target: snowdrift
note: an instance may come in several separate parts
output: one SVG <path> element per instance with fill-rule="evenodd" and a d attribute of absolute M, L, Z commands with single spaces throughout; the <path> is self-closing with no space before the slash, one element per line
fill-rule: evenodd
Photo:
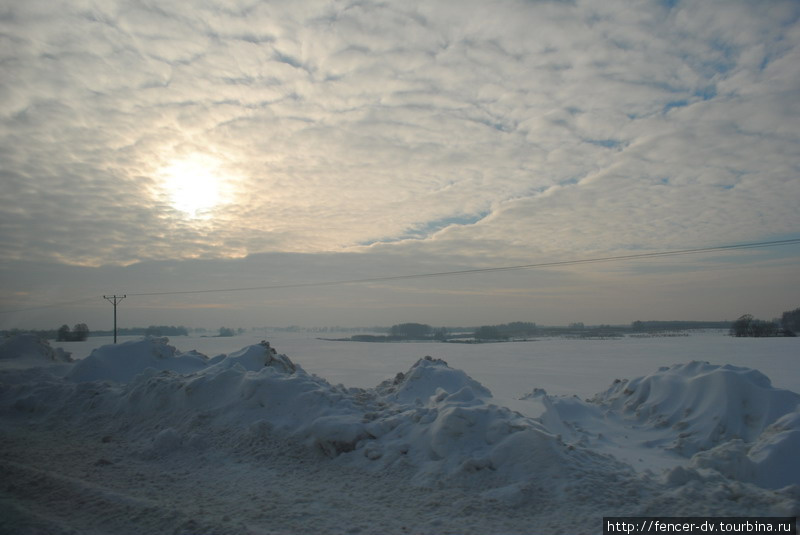
<path fill-rule="evenodd" d="M 372 390 L 343 388 L 309 374 L 284 355 L 279 355 L 265 342 L 219 358 L 204 360 L 194 354 L 189 360 L 169 346 L 166 339 L 154 338 L 100 349 L 76 365 L 66 380 L 87 386 L 71 391 L 73 398 L 63 404 L 72 407 L 91 407 L 92 420 L 101 412 L 128 428 L 127 435 L 141 442 L 143 457 L 158 457 L 211 442 L 221 430 L 246 429 L 248 433 L 265 432 L 286 436 L 340 461 L 376 470 L 414 466 L 414 481 L 421 486 L 461 481 L 483 471 L 481 479 L 490 489 L 523 483 L 532 472 L 556 482 L 567 473 L 626 469 L 624 465 L 591 452 L 572 449 L 537 422 L 491 403 L 491 392 L 460 370 L 451 369 L 445 362 L 428 357 L 415 363 L 410 370 Z M 93 381 L 116 381 L 117 387 Z M 80 414 L 68 414 L 68 418 L 82 418 Z M 503 492 L 514 494 L 518 487 Z"/>
<path fill-rule="evenodd" d="M 22 334 L 4 339 L 0 344 L 0 361 L 23 360 L 46 363 L 47 362 L 72 362 L 71 353 L 67 352 L 60 348 L 52 348 L 47 341 L 32 334 Z"/>
<path fill-rule="evenodd" d="M 525 397 L 541 404 L 544 410 L 540 418 L 544 425 L 576 444 L 611 453 L 630 462 L 647 458 L 646 468 L 660 468 L 668 485 L 678 486 L 710 476 L 722 475 L 734 481 L 754 483 L 760 487 L 774 489 L 800 484 L 800 462 L 794 452 L 800 443 L 800 395 L 791 391 L 774 388 L 768 378 L 756 370 L 728 365 L 722 366 L 695 361 L 663 368 L 650 375 L 629 380 L 618 380 L 607 390 L 585 401 L 572 397 L 550 397 L 541 389 Z"/>
<path fill-rule="evenodd" d="M 800 444 L 800 395 L 791 391 L 774 388 L 768 378 L 756 370 L 728 365 L 719 366 L 697 361 L 686 364 L 660 368 L 655 374 L 615 384 L 606 392 L 595 397 L 593 401 L 608 410 L 615 411 L 644 427 L 669 429 L 667 436 L 672 436 L 665 448 L 692 457 L 690 467 L 712 469 L 735 480 L 752 482 L 767 488 L 777 488 L 800 483 L 800 463 L 796 455 Z M 686 478 L 686 471 L 678 470 L 680 482 Z"/>
<path fill-rule="evenodd" d="M 605 392 L 595 397 L 593 402 L 609 410 L 617 412 L 641 425 L 657 428 L 670 428 L 676 432 L 675 440 L 667 447 L 688 456 L 734 439 L 740 439 L 746 443 L 753 442 L 771 425 L 784 416 L 795 411 L 800 403 L 800 395 L 786 390 L 775 389 L 768 378 L 756 370 L 727 365 L 721 366 L 696 361 L 691 363 L 660 368 L 655 374 L 630 380 L 621 380 Z"/>
<path fill-rule="evenodd" d="M 87 357 L 77 362 L 74 367 L 67 375 L 68 379 L 77 382 L 107 380 L 122 383 L 130 382 L 137 375 L 149 368 L 157 370 L 167 370 L 179 373 L 189 373 L 205 368 L 208 364 L 208 358 L 196 352 L 183 355 L 179 353 L 175 347 L 168 345 L 168 338 L 147 338 L 140 341 L 130 341 L 117 345 L 104 346 L 95 350 Z"/>
<path fill-rule="evenodd" d="M 770 513 L 797 514 L 800 479 L 800 394 L 774 388 L 767 377 L 756 370 L 696 362 L 661 369 L 645 377 L 619 381 L 590 400 L 549 396 L 539 389 L 526 398 L 545 407 L 541 417 L 530 417 L 495 404 L 490 391 L 465 373 L 429 356 L 419 360 L 407 371 L 371 389 L 346 388 L 310 374 L 265 342 L 212 358 L 194 352 L 181 354 L 163 338 L 150 338 L 99 349 L 75 364 L 66 377 L 33 383 L 28 375 L 3 374 L 0 401 L 3 418 L 25 417 L 63 423 L 97 438 L 124 437 L 145 460 L 180 455 L 198 455 L 231 442 L 256 444 L 258 436 L 279 437 L 318 452 L 330 462 L 374 472 L 408 472 L 414 484 L 424 487 L 460 486 L 510 506 L 529 502 L 539 496 L 586 497 L 610 482 L 621 489 L 638 484 L 697 493 L 697 485 L 720 485 L 722 480 L 753 486 L 750 492 L 794 486 L 789 498 L 782 493 Z M 629 447 L 670 458 L 663 473 L 636 467 L 609 445 Z M 46 344 L 27 337 L 3 344 L 22 354 L 47 354 Z"/>

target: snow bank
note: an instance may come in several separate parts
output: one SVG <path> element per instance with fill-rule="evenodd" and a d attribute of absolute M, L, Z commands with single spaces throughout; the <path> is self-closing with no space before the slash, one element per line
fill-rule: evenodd
<path fill-rule="evenodd" d="M 0 390 L 2 407 L 50 417 L 89 434 L 124 437 L 146 461 L 176 455 L 196 455 L 216 444 L 260 444 L 256 437 L 279 437 L 315 450 L 339 464 L 376 472 L 409 473 L 414 484 L 431 488 L 457 486 L 512 507 L 548 495 L 579 499 L 612 482 L 625 493 L 646 484 L 681 490 L 719 477 L 773 489 L 800 484 L 800 465 L 795 454 L 800 448 L 800 395 L 771 387 L 770 380 L 756 370 L 697 362 L 665 368 L 645 377 L 619 381 L 591 400 L 551 397 L 540 389 L 527 397 L 544 408 L 541 417 L 530 417 L 495 404 L 491 392 L 461 370 L 452 369 L 444 361 L 427 357 L 416 362 L 408 371 L 371 389 L 346 388 L 310 374 L 265 342 L 210 359 L 197 353 L 180 353 L 162 337 L 99 348 L 74 366 L 65 378 L 42 384 L 28 383 Z M 661 479 L 633 469 L 633 458 L 653 458 L 669 455 L 672 469 Z"/>
<path fill-rule="evenodd" d="M 796 410 L 783 416 L 767 428 L 758 438 L 748 452 L 749 459 L 753 462 L 754 470 L 752 481 L 765 488 L 779 488 L 789 485 L 800 484 L 800 461 L 797 456 L 800 451 L 800 411 Z"/>
<path fill-rule="evenodd" d="M 407 373 L 398 373 L 394 380 L 381 383 L 377 388 L 378 392 L 387 399 L 403 403 L 416 402 L 420 404 L 427 401 L 439 391 L 454 393 L 463 389 L 467 389 L 475 395 L 485 397 L 491 397 L 491 392 L 481 384 L 471 378 L 463 371 L 449 368 L 445 361 L 428 356 L 415 363 Z"/>
<path fill-rule="evenodd" d="M 757 370 L 727 365 L 723 366 L 695 361 L 690 363 L 661 368 L 654 374 L 614 384 L 609 390 L 595 397 L 593 402 L 644 425 L 656 428 L 670 428 L 676 432 L 675 441 L 668 447 L 687 457 L 735 438 L 751 443 L 769 426 L 788 413 L 793 412 L 800 402 L 800 395 L 790 391 L 773 388 L 769 379 Z"/>
<path fill-rule="evenodd" d="M 755 483 L 759 487 L 777 489 L 792 485 L 800 485 L 800 461 L 797 456 L 800 449 L 800 411 L 796 410 L 783 416 L 771 425 L 751 444 L 739 439 L 734 439 L 719 445 L 707 451 L 701 452 L 692 457 L 690 467 L 697 470 L 712 469 L 733 480 Z"/>
<path fill-rule="evenodd" d="M 47 340 L 32 334 L 19 334 L 4 339 L 0 345 L 0 361 L 19 360 L 28 360 L 44 362 L 72 362 L 71 353 L 65 351 L 61 348 L 52 348 Z"/>
<path fill-rule="evenodd" d="M 90 385 L 96 379 L 122 381 L 129 378 L 129 382 L 118 387 L 117 394 L 100 400 L 94 398 L 95 410 L 111 414 L 124 425 L 131 439 L 142 441 L 144 457 L 159 457 L 188 445 L 199 446 L 204 444 L 203 435 L 235 433 L 242 429 L 267 427 L 271 432 L 300 441 L 334 456 L 353 447 L 355 442 L 366 435 L 358 403 L 346 389 L 332 386 L 322 379 L 308 374 L 286 356 L 279 354 L 265 342 L 208 360 L 179 354 L 162 339 L 149 339 L 133 343 L 119 352 L 104 348 L 78 364 L 68 379 Z M 71 406 L 85 404 L 86 400 L 75 399 Z M 121 370 L 114 371 L 113 364 L 121 361 Z"/>
<path fill-rule="evenodd" d="M 800 395 L 791 391 L 774 388 L 768 378 L 756 370 L 728 365 L 722 366 L 697 361 L 660 369 L 652 374 L 630 380 L 618 380 L 606 391 L 585 402 L 576 398 L 550 397 L 541 390 L 526 396 L 545 406 L 540 419 L 546 427 L 561 434 L 577 444 L 612 453 L 629 461 L 649 459 L 648 468 L 657 465 L 666 470 L 665 479 L 669 485 L 680 486 L 709 474 L 720 474 L 732 480 L 753 483 L 764 488 L 778 489 L 790 485 L 800 485 L 800 461 L 796 454 L 800 446 Z"/>
<path fill-rule="evenodd" d="M 143 458 L 156 458 L 197 450 L 223 438 L 243 435 L 245 441 L 262 434 L 287 437 L 342 463 L 371 471 L 412 471 L 414 484 L 430 488 L 453 484 L 474 489 L 489 498 L 514 504 L 545 488 L 552 492 L 577 480 L 601 481 L 633 470 L 615 459 L 566 444 L 538 422 L 492 403 L 491 392 L 461 371 L 450 368 L 443 360 L 421 359 L 405 372 L 373 389 L 347 389 L 310 374 L 266 345 L 254 345 L 226 356 L 211 365 L 187 375 L 147 367 L 115 396 L 86 390 L 83 398 L 70 401 L 67 406 L 84 406 L 94 402 L 94 413 L 106 412 L 125 429 L 129 440 L 138 441 Z"/>
<path fill-rule="evenodd" d="M 157 458 L 218 440 L 222 434 L 234 435 L 243 429 L 261 430 L 297 441 L 341 462 L 372 470 L 412 468 L 416 485 L 437 486 L 446 482 L 479 486 L 482 491 L 494 492 L 494 499 L 518 500 L 535 481 L 557 482 L 597 472 L 597 477 L 627 470 L 623 463 L 566 444 L 538 422 L 492 403 L 491 392 L 462 371 L 450 368 L 445 362 L 427 357 L 418 361 L 407 371 L 373 389 L 346 389 L 309 374 L 284 355 L 279 354 L 265 342 L 211 360 L 179 353 L 162 338 L 152 338 L 99 349 L 75 365 L 64 384 L 50 384 L 46 392 L 31 388 L 24 396 L 29 406 L 41 410 L 51 406 L 60 419 L 93 422 L 104 417 L 140 447 L 143 458 Z M 36 404 L 35 397 L 48 401 Z"/>
<path fill-rule="evenodd" d="M 127 383 L 148 368 L 159 370 L 167 370 L 185 374 L 205 368 L 208 364 L 208 358 L 196 352 L 180 354 L 175 347 L 168 344 L 168 338 L 149 337 L 142 340 L 130 341 L 116 345 L 107 345 L 94 350 L 88 357 L 77 362 L 74 367 L 67 375 L 67 379 L 78 382 L 105 380 Z"/>
<path fill-rule="evenodd" d="M 265 366 L 271 366 L 286 372 L 292 372 L 296 370 L 296 366 L 292 363 L 286 355 L 279 355 L 275 349 L 271 347 L 268 341 L 262 341 L 260 344 L 249 346 L 242 349 L 229 355 L 221 355 L 208 362 L 214 365 L 216 370 L 222 370 L 237 366 L 249 371 L 258 371 Z"/>

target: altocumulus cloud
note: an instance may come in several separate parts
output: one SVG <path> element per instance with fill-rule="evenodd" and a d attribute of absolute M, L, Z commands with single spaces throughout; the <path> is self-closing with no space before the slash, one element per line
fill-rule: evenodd
<path fill-rule="evenodd" d="M 240 257 L 260 252 L 401 251 L 454 254 L 476 251 L 495 262 L 525 260 L 533 250 L 545 256 L 576 252 L 680 248 L 754 240 L 796 232 L 800 128 L 800 6 L 797 2 L 679 1 L 473 2 L 53 1 L 5 2 L 0 12 L 0 147 L 3 187 L 0 245 L 7 259 L 96 265 L 167 259 Z M 179 211 L 163 187 L 164 170 L 193 158 L 214 162 L 215 178 L 226 184 L 225 200 L 199 218 Z"/>

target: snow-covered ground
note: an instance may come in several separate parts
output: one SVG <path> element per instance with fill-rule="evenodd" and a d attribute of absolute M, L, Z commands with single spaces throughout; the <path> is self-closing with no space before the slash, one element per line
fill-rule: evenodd
<path fill-rule="evenodd" d="M 736 339 L 712 332 L 685 337 L 591 340 L 548 339 L 508 344 L 380 344 L 322 341 L 308 335 L 280 334 L 231 338 L 122 339 L 115 347 L 100 339 L 63 345 L 64 352 L 31 337 L 6 340 L 0 351 L 0 533 L 599 533 L 603 516 L 796 516 L 800 510 L 800 341 L 796 339 Z"/>

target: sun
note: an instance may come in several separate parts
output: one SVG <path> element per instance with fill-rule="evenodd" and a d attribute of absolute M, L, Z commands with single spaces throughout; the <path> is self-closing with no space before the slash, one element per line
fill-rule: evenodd
<path fill-rule="evenodd" d="M 221 170 L 221 162 L 210 156 L 196 154 L 179 160 L 174 160 L 160 170 L 159 175 L 162 188 L 166 193 L 173 208 L 180 211 L 193 218 L 208 218 L 214 208 L 224 202 L 227 195 L 227 185 Z"/>

